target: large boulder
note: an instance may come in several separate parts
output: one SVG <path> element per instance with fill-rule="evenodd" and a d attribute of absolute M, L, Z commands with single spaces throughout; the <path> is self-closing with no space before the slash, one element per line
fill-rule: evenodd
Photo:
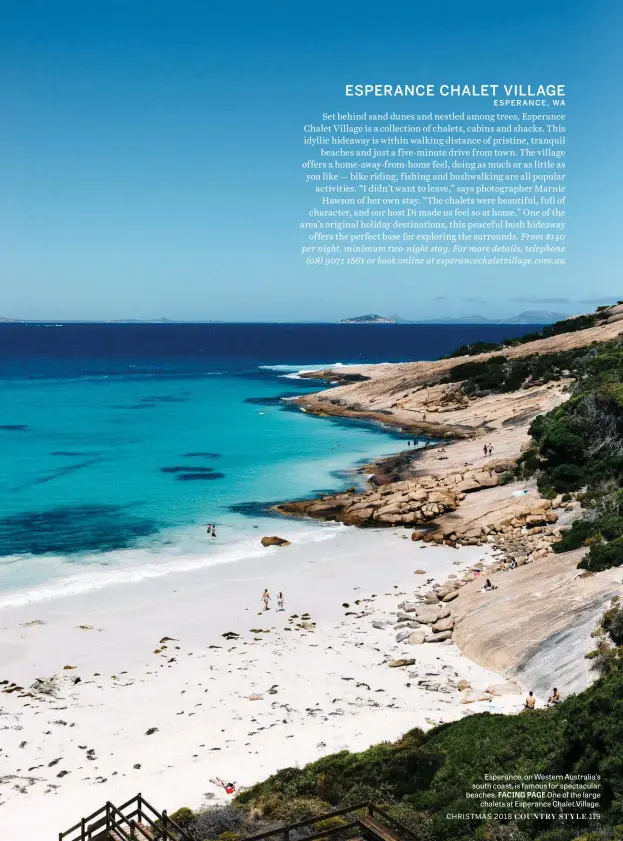
<path fill-rule="evenodd" d="M 439 599 L 443 599 L 447 594 L 456 590 L 458 585 L 452 581 L 448 581 L 441 586 L 436 592 Z"/>
<path fill-rule="evenodd" d="M 261 538 L 261 542 L 262 546 L 266 547 L 273 546 L 286 546 L 290 545 L 290 541 L 280 537 L 276 536 L 265 536 Z"/>
<path fill-rule="evenodd" d="M 407 643 L 411 645 L 424 644 L 427 633 L 426 629 L 422 625 L 419 629 L 412 631 L 412 632 L 407 639 Z"/>
<path fill-rule="evenodd" d="M 404 628 L 417 629 L 421 627 L 421 624 L 416 621 L 401 621 L 393 627 L 397 631 L 404 629 Z"/>
<path fill-rule="evenodd" d="M 399 643 L 408 638 L 412 634 L 412 630 L 407 628 L 399 631 L 395 636 L 395 640 Z"/>
<path fill-rule="evenodd" d="M 425 643 L 435 643 L 442 642 L 451 638 L 452 634 L 451 631 L 443 631 L 443 632 L 427 634 L 425 638 Z"/>
<path fill-rule="evenodd" d="M 456 485 L 456 490 L 460 492 L 467 493 L 479 490 L 481 489 L 481 485 L 472 478 L 468 476 Z"/>
<path fill-rule="evenodd" d="M 458 589 L 454 589 L 449 592 L 443 597 L 442 601 L 447 603 L 457 598 L 458 594 Z"/>
<path fill-rule="evenodd" d="M 482 488 L 492 487 L 496 486 L 498 482 L 498 478 L 497 476 L 485 471 L 473 474 L 473 480 Z"/>
<path fill-rule="evenodd" d="M 439 620 L 432 625 L 432 630 L 435 632 L 451 631 L 454 627 L 454 618 L 450 617 Z"/>
<path fill-rule="evenodd" d="M 431 625 L 436 622 L 449 616 L 450 614 L 450 609 L 438 604 L 436 605 L 419 605 L 415 613 L 415 617 L 417 621 L 423 624 Z"/>

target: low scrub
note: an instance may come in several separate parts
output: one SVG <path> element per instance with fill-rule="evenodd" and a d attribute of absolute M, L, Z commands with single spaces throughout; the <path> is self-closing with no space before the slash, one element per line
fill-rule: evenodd
<path fill-rule="evenodd" d="M 284 769 L 263 782 L 241 793 L 236 800 L 238 807 L 273 816 L 290 803 L 296 803 L 299 814 L 305 801 L 309 801 L 311 810 L 330 809 L 354 802 L 362 795 L 384 805 L 395 818 L 411 828 L 421 841 L 445 841 L 450 838 L 490 841 L 570 841 L 591 832 L 596 841 L 619 836 L 623 818 L 623 663 L 615 659 L 608 673 L 581 695 L 571 697 L 555 707 L 511 716 L 479 714 L 424 732 L 413 729 L 395 743 L 382 743 L 356 755 L 344 751 L 301 768 Z M 550 821 L 531 816 L 520 824 L 470 817 L 477 810 L 466 794 L 474 784 L 483 782 L 486 774 L 593 774 L 602 777 L 601 824 L 572 818 L 558 823 L 553 836 Z M 617 614 L 604 621 L 618 638 L 623 632 L 623 622 Z M 464 816 L 450 821 L 446 816 L 450 813 Z"/>
<path fill-rule="evenodd" d="M 509 338 L 499 342 L 477 342 L 460 346 L 445 358 L 452 358 L 473 355 L 494 351 L 504 350 L 505 348 L 518 346 L 542 339 L 582 330 L 593 327 L 602 322 L 607 316 L 607 307 L 601 307 L 596 312 L 558 321 L 544 327 L 539 331 L 531 333 L 526 333 L 518 337 Z"/>

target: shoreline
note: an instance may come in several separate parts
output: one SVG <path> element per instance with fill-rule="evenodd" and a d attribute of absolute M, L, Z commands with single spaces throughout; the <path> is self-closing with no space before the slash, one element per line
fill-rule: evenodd
<path fill-rule="evenodd" d="M 525 532 L 531 509 L 498 481 L 526 443 L 531 418 L 565 400 L 566 382 L 532 386 L 519 392 L 465 401 L 429 377 L 460 362 L 456 360 L 371 366 L 349 372 L 349 383 L 295 400 L 304 411 L 415 430 L 441 440 L 441 446 L 403 451 L 373 463 L 375 471 L 386 470 L 377 496 L 398 495 L 386 517 L 375 523 L 379 499 L 370 508 L 365 529 L 324 524 L 329 539 L 297 544 L 294 532 L 301 526 L 283 517 L 273 528 L 292 545 L 256 553 L 233 564 L 216 565 L 0 611 L 1 712 L 6 735 L 0 755 L 0 822 L 23 832 L 25 809 L 32 835 L 53 825 L 58 832 L 83 815 L 99 807 L 105 799 L 122 802 L 140 790 L 159 808 L 196 807 L 205 794 L 211 802 L 225 796 L 209 782 L 218 775 L 245 787 L 286 766 L 301 765 L 340 750 L 358 751 L 382 740 L 394 740 L 413 727 L 427 728 L 477 712 L 519 712 L 524 698 L 506 682 L 514 663 L 497 658 L 504 675 L 488 668 L 488 653 L 474 645 L 489 598 L 465 574 L 478 563 L 495 566 L 494 549 Z M 405 615 L 396 635 L 398 605 L 414 597 L 422 603 L 436 584 L 446 587 L 463 573 L 463 585 L 452 597 L 452 624 L 474 660 L 469 659 L 443 630 L 430 645 L 403 638 Z M 537 561 L 556 535 L 558 514 L 541 509 L 539 525 L 529 529 Z M 505 599 L 522 599 L 513 592 L 521 578 L 500 575 L 495 621 L 505 621 Z M 263 588 L 286 593 L 286 611 L 262 613 L 260 597 Z M 375 489 L 319 498 L 332 507 L 339 496 L 358 500 Z M 422 520 L 426 526 L 414 544 L 407 529 Z M 482 435 L 494 446 L 496 465 L 482 450 Z M 490 527 L 492 511 L 516 524 Z M 576 334 L 555 338 L 553 345 L 580 342 Z M 541 634 L 529 653 L 534 669 Z M 576 648 L 588 627 L 586 620 L 575 635 Z M 485 689 L 505 683 L 502 695 Z M 524 584 L 535 568 L 521 570 Z M 514 348 L 508 355 L 524 355 L 526 348 Z M 610 591 L 606 587 L 595 598 L 595 605 Z M 496 640 L 495 623 L 486 630 Z"/>
<path fill-rule="evenodd" d="M 519 709 L 522 698 L 511 696 L 463 705 L 456 683 L 467 679 L 477 692 L 501 681 L 500 676 L 471 662 L 452 644 L 410 646 L 395 641 L 391 628 L 399 601 L 474 564 L 483 555 L 480 549 L 415 548 L 399 530 L 359 530 L 330 525 L 331 539 L 265 551 L 265 557 L 223 565 L 92 593 L 1 611 L 0 643 L 4 692 L 0 695 L 5 732 L 0 760 L 0 821 L 7 832 L 61 830 L 105 801 L 125 800 L 139 790 L 158 807 L 173 810 L 187 803 L 196 807 L 205 793 L 220 795 L 208 780 L 216 776 L 233 778 L 239 786 L 251 785 L 282 767 L 303 764 L 342 749 L 356 751 L 382 740 L 393 740 L 415 726 L 427 727 L 484 709 L 502 712 Z M 282 587 L 286 597 L 286 612 L 261 611 L 260 595 L 266 585 L 274 597 Z M 28 687 L 54 675 L 58 693 L 54 697 Z M 413 667 L 388 668 L 389 660 L 407 656 L 416 660 Z M 383 629 L 371 626 L 373 621 L 391 623 Z M 414 567 L 426 568 L 427 574 L 414 576 Z M 12 681 L 25 690 L 7 691 Z M 391 568 L 378 559 L 392 557 Z M 288 537 L 287 521 L 279 531 Z"/>

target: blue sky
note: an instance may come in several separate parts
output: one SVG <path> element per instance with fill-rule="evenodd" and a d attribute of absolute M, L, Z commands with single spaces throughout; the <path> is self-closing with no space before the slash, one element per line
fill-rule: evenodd
<path fill-rule="evenodd" d="M 621 51 L 618 43 L 623 17 L 619 0 L 526 0 L 520 6 L 485 0 L 380 4 L 363 0 L 307 4 L 266 0 L 262 3 L 141 0 L 0 2 L 0 315 L 21 318 L 168 318 L 234 320 L 329 320 L 373 311 L 417 318 L 474 313 L 508 316 L 526 308 L 578 312 L 623 295 L 619 281 L 621 169 L 616 140 L 621 130 Z M 301 174 L 303 125 L 326 112 L 354 106 L 344 95 L 345 82 L 455 82 L 555 82 L 567 85 L 568 141 L 568 265 L 563 268 L 411 268 L 319 269 L 302 264 L 298 223 L 308 207 L 309 193 Z"/>

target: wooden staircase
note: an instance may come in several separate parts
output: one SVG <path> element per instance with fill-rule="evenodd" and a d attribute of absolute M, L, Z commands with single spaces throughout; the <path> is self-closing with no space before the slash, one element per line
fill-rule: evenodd
<path fill-rule="evenodd" d="M 59 841 L 197 841 L 190 834 L 175 823 L 164 810 L 161 814 L 139 794 L 118 808 L 109 802 L 103 807 L 58 836 Z M 336 841 L 415 841 L 415 834 L 370 801 L 335 810 L 314 818 L 248 837 L 243 841 L 290 841 L 295 830 L 305 830 L 304 841 L 320 841 L 334 836 Z M 329 829 L 317 829 L 317 825 L 332 818 L 343 818 L 339 824 Z"/>
<path fill-rule="evenodd" d="M 69 829 L 58 834 L 59 841 L 194 841 L 191 836 L 170 818 L 165 809 L 160 814 L 140 793 L 118 807 L 110 802 Z"/>
<path fill-rule="evenodd" d="M 311 834 L 305 835 L 303 841 L 318 841 L 335 837 L 335 841 L 342 839 L 349 841 L 417 841 L 414 833 L 371 802 L 362 802 L 352 806 L 332 811 L 311 819 L 292 824 L 267 832 L 245 838 L 243 841 L 291 841 L 291 834 L 296 830 L 304 829 L 311 830 Z M 343 818 L 344 822 L 330 829 L 325 828 L 312 832 L 315 826 L 335 817 Z"/>

